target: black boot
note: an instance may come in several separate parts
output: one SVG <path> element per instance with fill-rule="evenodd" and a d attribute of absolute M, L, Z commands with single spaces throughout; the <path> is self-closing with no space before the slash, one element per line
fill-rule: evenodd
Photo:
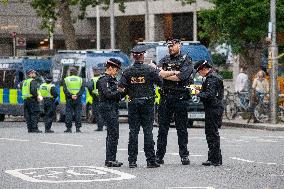
<path fill-rule="evenodd" d="M 63 132 L 66 133 L 72 133 L 72 130 L 69 128 L 68 128 Z"/>
<path fill-rule="evenodd" d="M 129 162 L 129 168 L 136 168 L 137 166 L 137 164 L 134 160 L 133 162 Z"/>
<path fill-rule="evenodd" d="M 120 167 L 124 164 L 122 162 L 114 161 L 105 161 L 105 166 L 110 167 Z"/>
<path fill-rule="evenodd" d="M 147 162 L 147 168 L 155 168 L 160 167 L 160 164 L 159 164 L 155 161 L 151 162 Z"/>
<path fill-rule="evenodd" d="M 188 157 L 185 157 L 181 158 L 182 165 L 190 165 L 190 161 Z"/>
<path fill-rule="evenodd" d="M 221 165 L 220 162 L 214 162 L 207 160 L 207 161 L 202 163 L 202 165 L 207 166 L 212 166 L 210 165 L 216 166 L 220 166 Z"/>
<path fill-rule="evenodd" d="M 156 163 L 161 164 L 159 165 L 164 164 L 164 160 L 160 158 L 157 157 L 156 159 Z"/>
<path fill-rule="evenodd" d="M 46 132 L 44 133 L 54 133 L 54 131 L 53 130 L 48 129 L 44 131 Z"/>
<path fill-rule="evenodd" d="M 80 128 L 76 128 L 76 133 L 81 133 L 81 132 Z"/>

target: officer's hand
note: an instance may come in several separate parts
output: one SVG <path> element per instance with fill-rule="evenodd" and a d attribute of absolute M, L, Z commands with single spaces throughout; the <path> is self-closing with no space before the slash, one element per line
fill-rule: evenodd
<path fill-rule="evenodd" d="M 195 93 L 197 96 L 200 92 L 201 91 L 197 88 L 195 88 Z"/>
<path fill-rule="evenodd" d="M 77 95 L 72 95 L 72 100 L 76 100 L 77 99 Z"/>
<path fill-rule="evenodd" d="M 125 88 L 120 87 L 119 86 L 117 90 L 120 92 L 125 92 Z"/>
<path fill-rule="evenodd" d="M 38 103 L 39 101 L 40 103 L 43 99 L 43 97 L 41 96 L 37 96 Z"/>

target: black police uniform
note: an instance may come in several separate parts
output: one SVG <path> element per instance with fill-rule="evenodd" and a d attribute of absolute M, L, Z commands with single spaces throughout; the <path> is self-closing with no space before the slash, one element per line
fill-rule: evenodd
<path fill-rule="evenodd" d="M 37 80 L 32 80 L 30 84 L 30 91 L 31 95 L 33 96 L 24 100 L 24 115 L 26 120 L 28 131 L 29 132 L 33 132 L 38 133 L 43 132 L 38 129 L 38 125 L 40 110 L 39 103 L 37 99 L 38 95 L 37 91 L 38 85 L 36 81 Z"/>
<path fill-rule="evenodd" d="M 129 135 L 128 154 L 129 155 L 128 159 L 130 167 L 135 167 L 137 166 L 136 162 L 138 153 L 138 135 L 140 130 L 140 126 L 142 126 L 144 134 L 144 149 L 147 162 L 147 167 L 156 167 L 160 166 L 155 162 L 155 154 L 153 136 L 152 129 L 153 131 L 154 111 L 155 89 L 154 84 L 161 85 L 162 81 L 159 76 L 158 70 L 154 68 L 141 62 L 135 61 L 133 65 L 126 69 L 123 74 L 120 81 L 120 85 L 124 88 L 129 97 L 128 110 Z M 139 53 L 139 49 L 134 49 L 133 53 Z"/>
<path fill-rule="evenodd" d="M 98 81 L 97 82 L 97 88 L 99 92 L 99 97 L 101 108 L 100 106 L 101 113 L 103 120 L 107 127 L 106 150 L 106 159 L 105 164 L 110 167 L 115 166 L 120 166 L 123 164 L 116 161 L 116 157 L 118 141 L 119 137 L 119 121 L 118 123 L 119 114 L 118 110 L 119 106 L 119 102 L 121 98 L 121 93 L 117 90 L 117 86 L 118 82 L 117 82 L 116 78 L 113 77 L 107 74 L 103 75 L 105 76 L 100 77 Z"/>
<path fill-rule="evenodd" d="M 44 112 L 45 131 L 47 133 L 52 133 L 53 131 L 51 129 L 53 119 L 55 115 L 56 110 L 57 102 L 55 101 L 58 96 L 58 94 L 56 90 L 55 86 L 52 86 L 50 90 L 52 97 L 45 97 L 43 98 Z M 46 82 L 49 83 L 51 82 Z"/>
<path fill-rule="evenodd" d="M 203 163 L 203 165 L 218 165 L 222 164 L 222 157 L 220 147 L 220 138 L 218 130 L 222 124 L 222 116 L 224 108 L 223 105 L 224 88 L 223 83 L 223 78 L 219 75 L 212 69 L 206 76 L 206 79 L 202 85 L 202 90 L 198 95 L 203 102 L 205 110 L 205 132 L 209 150 L 208 153 L 208 161 Z"/>
<path fill-rule="evenodd" d="M 190 164 L 188 159 L 189 153 L 187 148 L 188 140 L 187 124 L 188 118 L 187 111 L 188 101 L 190 97 L 190 91 L 185 87 L 192 83 L 191 75 L 193 71 L 191 60 L 189 57 L 183 54 L 174 55 L 169 55 L 160 60 L 158 66 L 167 71 L 181 71 L 177 76 L 181 81 L 170 81 L 163 78 L 163 85 L 161 91 L 161 96 L 159 108 L 159 127 L 157 145 L 157 150 L 156 154 L 157 158 L 157 162 L 163 164 L 163 159 L 166 152 L 167 141 L 167 137 L 170 124 L 172 117 L 174 116 L 175 125 L 177 130 L 179 150 L 179 154 L 184 165 Z"/>
<path fill-rule="evenodd" d="M 91 80 L 88 86 L 89 93 L 91 94 L 93 100 L 92 107 L 93 114 L 97 124 L 97 131 L 102 131 L 103 129 L 104 123 L 100 110 L 100 105 L 101 107 L 98 95 L 93 93 L 92 91 L 94 90 L 94 82 L 95 81 Z"/>
<path fill-rule="evenodd" d="M 72 99 L 72 95 L 67 88 L 65 81 L 63 84 L 63 90 L 65 94 L 66 98 L 66 109 L 65 122 L 67 129 L 65 132 L 71 132 L 72 126 L 73 114 L 75 118 L 75 123 L 76 131 L 80 132 L 81 124 L 82 105 L 82 95 L 84 92 L 85 87 L 84 82 L 83 82 L 79 92 L 76 94 L 77 98 L 78 99 L 74 100 Z"/>

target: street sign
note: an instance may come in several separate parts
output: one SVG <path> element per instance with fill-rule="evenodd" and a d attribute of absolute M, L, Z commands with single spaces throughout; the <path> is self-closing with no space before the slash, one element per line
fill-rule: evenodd
<path fill-rule="evenodd" d="M 19 47 L 25 47 L 26 45 L 26 38 L 25 38 L 21 36 L 17 37 L 16 38 L 16 46 Z"/>

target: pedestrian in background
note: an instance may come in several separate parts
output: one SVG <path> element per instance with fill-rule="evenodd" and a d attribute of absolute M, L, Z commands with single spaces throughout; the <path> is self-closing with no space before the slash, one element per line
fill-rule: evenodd
<path fill-rule="evenodd" d="M 205 113 L 205 130 L 206 138 L 209 150 L 208 153 L 208 160 L 201 164 L 205 166 L 210 166 L 212 165 L 217 166 L 222 165 L 222 158 L 220 146 L 220 138 L 218 128 L 220 128 L 222 124 L 222 117 L 224 109 L 223 102 L 224 93 L 224 89 L 223 80 L 221 76 L 217 74 L 209 63 L 205 60 L 201 60 L 195 64 L 194 69 L 203 77 L 207 77 L 202 85 L 202 90 L 196 89 L 196 94 L 200 98 L 204 105 Z"/>
<path fill-rule="evenodd" d="M 38 86 L 37 82 L 35 80 L 36 75 L 36 71 L 32 69 L 31 69 L 26 72 L 28 78 L 24 80 L 21 87 L 23 100 L 24 100 L 24 116 L 26 120 L 28 131 L 30 133 L 39 133 L 43 132 L 38 129 L 38 123 L 40 111 L 39 103 L 42 99 L 42 97 L 38 95 L 38 89 L 37 91 Z"/>
<path fill-rule="evenodd" d="M 123 73 L 120 82 L 120 86 L 126 93 L 129 97 L 128 110 L 129 136 L 128 151 L 128 155 L 129 167 L 133 168 L 137 167 L 138 143 L 138 135 L 140 130 L 140 126 L 142 126 L 144 134 L 144 150 L 146 158 L 147 164 L 147 168 L 155 168 L 161 166 L 156 162 L 154 145 L 153 136 L 152 129 L 153 131 L 154 113 L 155 89 L 155 85 L 161 86 L 162 81 L 159 76 L 159 70 L 154 68 L 150 65 L 144 64 L 144 54 L 147 50 L 142 46 L 137 46 L 131 50 L 134 60 L 134 64 L 126 69 Z"/>
<path fill-rule="evenodd" d="M 268 94 L 269 92 L 269 83 L 267 79 L 265 77 L 265 72 L 262 70 L 261 70 L 257 72 L 256 76 L 253 81 L 252 87 L 254 91 L 257 98 L 258 103 L 259 101 L 263 101 L 265 94 Z"/>
<path fill-rule="evenodd" d="M 56 98 L 58 97 L 58 94 L 56 90 L 55 86 L 52 82 L 53 78 L 52 75 L 48 75 L 45 79 L 45 83 L 42 83 L 39 88 L 39 92 L 40 94 L 43 98 L 44 114 L 45 132 L 46 133 L 54 133 L 53 129 L 52 131 L 51 128 L 53 119 L 55 115 L 56 110 L 56 106 L 58 102 L 56 102 Z"/>
<path fill-rule="evenodd" d="M 159 127 L 157 145 L 157 150 L 156 154 L 157 158 L 157 162 L 161 164 L 165 163 L 163 159 L 166 152 L 168 130 L 171 122 L 172 117 L 174 117 L 175 125 L 177 130 L 179 150 L 179 154 L 183 165 L 189 165 L 190 161 L 188 157 L 189 156 L 189 152 L 187 148 L 188 140 L 187 124 L 188 118 L 188 114 L 187 110 L 188 102 L 190 98 L 190 93 L 186 86 L 188 86 L 194 81 L 190 78 L 193 72 L 193 67 L 190 58 L 186 55 L 180 52 L 181 48 L 180 39 L 171 39 L 167 41 L 169 54 L 162 59 L 157 66 L 161 69 L 160 75 L 163 79 L 163 84 L 161 90 L 161 98 L 158 113 L 159 111 Z"/>
<path fill-rule="evenodd" d="M 65 121 L 66 127 L 67 129 L 63 132 L 68 133 L 72 133 L 72 123 L 73 117 L 74 115 L 75 119 L 76 132 L 79 133 L 81 132 L 80 127 L 81 129 L 81 124 L 82 104 L 82 95 L 84 91 L 84 87 L 83 80 L 81 77 L 77 76 L 78 72 L 76 68 L 72 67 L 68 70 L 70 71 L 70 75 L 64 79 L 63 88 L 64 93 L 66 97 L 66 116 Z"/>
<path fill-rule="evenodd" d="M 91 80 L 88 86 L 88 88 L 89 92 L 92 97 L 92 113 L 94 117 L 97 124 L 97 129 L 94 131 L 103 131 L 104 122 L 101 115 L 100 110 L 99 94 L 98 91 L 97 86 L 97 82 L 100 77 L 100 73 L 98 69 L 95 67 L 94 66 L 93 71 L 94 76 Z"/>
<path fill-rule="evenodd" d="M 122 97 L 122 92 L 118 90 L 118 83 L 116 77 L 121 67 L 121 63 L 118 59 L 110 58 L 106 63 L 106 70 L 104 75 L 99 78 L 97 82 L 97 86 L 99 97 L 101 107 L 100 108 L 102 117 L 107 127 L 106 148 L 106 155 L 105 166 L 110 167 L 119 167 L 124 164 L 116 160 L 117 147 L 118 143 L 119 135 L 119 114 L 118 110 L 119 106 L 119 102 Z"/>
<path fill-rule="evenodd" d="M 238 75 L 236 79 L 235 86 L 235 92 L 248 92 L 249 90 L 249 83 L 248 76 L 246 72 L 246 70 L 247 70 L 245 66 L 240 66 L 240 73 Z"/>

